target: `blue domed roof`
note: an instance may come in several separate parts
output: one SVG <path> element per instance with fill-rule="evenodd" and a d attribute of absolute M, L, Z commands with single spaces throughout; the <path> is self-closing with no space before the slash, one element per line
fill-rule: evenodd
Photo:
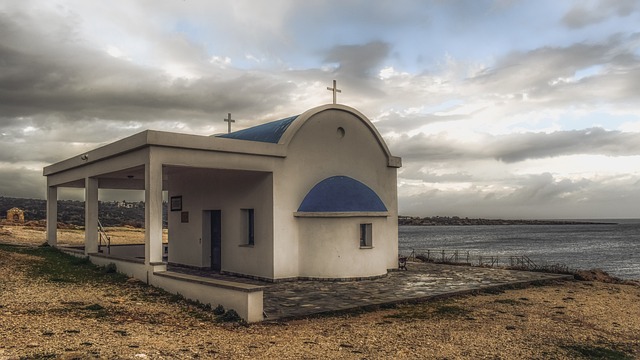
<path fill-rule="evenodd" d="M 257 126 L 218 136 L 218 137 L 262 142 L 275 143 L 277 144 L 282 136 L 289 126 L 298 116 L 298 115 L 263 124 Z"/>
<path fill-rule="evenodd" d="M 386 212 L 387 208 L 377 194 L 370 188 L 364 184 L 352 178 L 345 176 L 335 176 L 326 179 L 315 185 L 307 194 L 299 207 L 298 212 Z"/>

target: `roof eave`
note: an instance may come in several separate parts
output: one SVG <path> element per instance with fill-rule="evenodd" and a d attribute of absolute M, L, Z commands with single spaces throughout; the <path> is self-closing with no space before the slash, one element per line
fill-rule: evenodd
<path fill-rule="evenodd" d="M 227 153 L 236 153 L 260 156 L 285 157 L 286 153 L 285 146 L 271 143 L 254 142 L 251 146 L 247 146 L 246 142 L 233 139 L 217 138 L 207 136 L 184 134 L 151 130 L 146 130 L 123 139 L 113 142 L 90 151 L 47 166 L 43 170 L 43 175 L 48 176 L 109 158 L 119 156 L 149 146 L 171 147 L 180 149 L 212 151 Z"/>

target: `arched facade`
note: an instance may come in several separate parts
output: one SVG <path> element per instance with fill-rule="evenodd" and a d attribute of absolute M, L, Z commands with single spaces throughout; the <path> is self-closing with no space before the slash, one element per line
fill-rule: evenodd
<path fill-rule="evenodd" d="M 238 140 L 264 142 L 280 145 L 284 148 L 285 158 L 274 167 L 273 176 L 273 252 L 272 275 L 275 280 L 297 278 L 330 279 L 348 279 L 381 276 L 397 265 L 397 169 L 402 162 L 399 158 L 392 156 L 387 146 L 373 124 L 359 111 L 343 105 L 326 105 L 311 109 L 302 114 L 221 136 Z M 322 205 L 317 211 L 306 211 L 312 199 L 315 206 Z M 375 199 L 377 207 L 362 206 L 370 199 Z M 365 201 L 350 207 L 344 201 Z"/>

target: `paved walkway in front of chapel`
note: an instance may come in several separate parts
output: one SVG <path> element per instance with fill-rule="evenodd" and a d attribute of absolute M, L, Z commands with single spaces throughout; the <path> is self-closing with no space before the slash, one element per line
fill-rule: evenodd
<path fill-rule="evenodd" d="M 322 313 L 348 310 L 368 306 L 420 301 L 446 296 L 468 293 L 477 290 L 544 281 L 573 278 L 571 276 L 534 272 L 463 266 L 422 263 L 407 263 L 408 271 L 393 271 L 384 277 L 371 280 L 349 281 L 302 281 L 284 282 L 267 285 L 264 290 L 264 311 L 267 316 L 266 321 L 280 319 L 302 317 Z"/>

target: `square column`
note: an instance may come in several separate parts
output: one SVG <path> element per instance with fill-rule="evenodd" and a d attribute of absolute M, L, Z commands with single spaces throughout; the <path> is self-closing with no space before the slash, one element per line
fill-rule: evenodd
<path fill-rule="evenodd" d="M 149 161 L 145 166 L 145 264 L 150 265 L 156 265 L 162 262 L 163 249 L 162 244 L 162 193 L 163 187 L 162 176 L 162 165 L 153 159 L 153 154 L 150 154 Z"/>
<path fill-rule="evenodd" d="M 47 197 L 46 220 L 46 231 L 47 243 L 51 246 L 57 246 L 57 187 L 52 186 L 48 186 L 47 191 Z"/>
<path fill-rule="evenodd" d="M 85 255 L 98 252 L 98 179 L 94 178 L 85 178 Z"/>

